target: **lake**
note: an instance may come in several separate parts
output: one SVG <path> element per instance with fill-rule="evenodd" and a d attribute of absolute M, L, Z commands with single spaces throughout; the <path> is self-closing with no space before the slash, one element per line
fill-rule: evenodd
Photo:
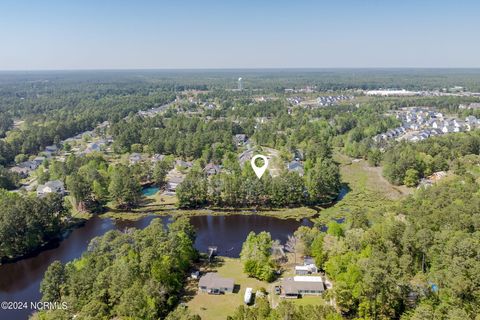
<path fill-rule="evenodd" d="M 94 237 L 99 236 L 110 230 L 124 230 L 128 228 L 146 228 L 155 217 L 161 219 L 166 226 L 169 222 L 171 217 L 162 217 L 150 215 L 136 221 L 105 219 L 95 216 L 86 222 L 84 226 L 73 230 L 68 236 L 55 247 L 42 251 L 38 255 L 9 264 L 0 265 L 0 301 L 10 301 L 35 302 L 40 300 L 41 296 L 39 291 L 40 283 L 47 268 L 53 261 L 59 260 L 64 263 L 79 257 L 87 248 L 88 244 Z M 293 233 L 299 226 L 304 225 L 310 226 L 313 224 L 307 219 L 297 221 L 293 219 L 279 219 L 272 217 L 253 215 L 230 215 L 226 216 L 191 216 L 190 221 L 196 230 L 197 236 L 195 247 L 202 252 L 207 252 L 207 247 L 213 245 L 218 247 L 218 254 L 231 257 L 238 257 L 241 250 L 241 246 L 250 231 L 267 231 L 271 233 L 273 239 L 277 239 L 284 243 L 288 235 Z M 24 310 L 10 311 L 0 310 L 0 319 L 27 319 L 32 310 Z"/>

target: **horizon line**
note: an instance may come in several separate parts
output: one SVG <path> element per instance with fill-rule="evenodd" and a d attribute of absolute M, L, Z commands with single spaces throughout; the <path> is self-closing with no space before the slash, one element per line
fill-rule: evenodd
<path fill-rule="evenodd" d="M 480 66 L 470 67 L 421 67 L 415 66 L 399 67 L 376 66 L 378 67 L 174 67 L 130 68 L 58 68 L 45 69 L 41 68 L 37 69 L 0 69 L 0 73 L 11 72 L 69 72 L 92 71 L 216 71 L 239 70 L 263 70 L 267 71 L 298 70 L 372 70 L 480 70 Z"/>

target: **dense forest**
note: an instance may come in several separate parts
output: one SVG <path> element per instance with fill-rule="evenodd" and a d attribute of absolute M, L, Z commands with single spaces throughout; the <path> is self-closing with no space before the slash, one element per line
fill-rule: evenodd
<path fill-rule="evenodd" d="M 61 180 L 66 186 L 70 194 L 65 198 L 54 193 L 50 194 L 46 197 L 37 197 L 33 194 L 23 193 L 12 193 L 0 188 L 0 215 L 0 258 L 3 259 L 20 256 L 34 251 L 48 242 L 58 238 L 66 227 L 70 227 L 70 214 L 77 212 L 88 212 L 101 213 L 109 200 L 117 208 L 131 208 L 136 206 L 140 200 L 141 194 L 141 188 L 140 181 L 145 173 L 145 167 L 140 165 L 131 167 L 121 164 L 109 165 L 102 155 L 95 154 L 85 157 L 76 157 L 72 155 L 64 161 L 47 161 L 39 167 L 37 179 L 40 184 L 50 180 Z M 9 171 L 0 167 L 0 182 L 3 188 L 8 189 L 11 182 L 2 174 L 9 175 Z M 150 172 L 154 168 L 147 168 Z"/>
<path fill-rule="evenodd" d="M 476 155 L 480 155 L 480 130 L 470 132 L 458 133 L 437 137 L 433 137 L 417 143 L 398 143 L 388 149 L 383 156 L 384 176 L 391 182 L 395 184 L 400 184 L 404 183 L 410 186 L 415 186 L 420 178 L 428 176 L 435 172 L 453 169 L 460 173 L 462 169 L 462 157 L 471 154 Z"/>
<path fill-rule="evenodd" d="M 247 320 L 251 319 L 262 320 L 282 320 L 286 319 L 305 320 L 317 319 L 332 320 L 342 320 L 342 316 L 336 313 L 333 307 L 325 305 L 314 305 L 296 306 L 292 303 L 287 301 L 282 301 L 277 308 L 273 309 L 266 298 L 261 298 L 260 297 L 253 308 L 248 308 L 240 305 L 233 315 L 227 317 L 227 320 Z"/>
<path fill-rule="evenodd" d="M 474 319 L 480 312 L 479 296 L 480 280 L 480 250 L 479 215 L 480 209 L 479 184 L 466 176 L 418 192 L 385 212 L 382 207 L 369 212 L 356 210 L 349 215 L 344 225 L 332 224 L 326 234 L 314 228 L 301 227 L 295 235 L 304 242 L 304 253 L 313 255 L 317 263 L 335 284 L 329 296 L 335 299 L 337 306 L 346 318 L 418 320 L 423 319 Z"/>
<path fill-rule="evenodd" d="M 340 176 L 338 166 L 329 158 L 318 158 L 307 171 L 304 177 L 295 172 L 282 171 L 278 176 L 272 177 L 267 173 L 259 180 L 250 165 L 245 165 L 242 169 L 236 160 L 224 162 L 223 172 L 209 178 L 203 171 L 194 169 L 189 172 L 184 180 L 177 189 L 178 205 L 183 208 L 193 208 L 208 205 L 238 208 L 253 207 L 279 207 L 322 204 L 329 203 L 337 197 L 341 187 Z"/>
<path fill-rule="evenodd" d="M 106 83 L 95 85 L 88 81 L 76 83 L 69 76 L 49 79 L 51 75 L 44 75 L 46 79 L 42 81 L 20 77 L 21 82 L 14 81 L 5 83 L 0 90 L 0 137 L 7 136 L 0 140 L 0 165 L 12 163 L 17 155 L 33 155 L 48 145 L 57 144 L 62 140 L 94 128 L 98 124 L 104 121 L 116 122 L 123 118 L 131 113 L 161 105 L 174 100 L 175 94 L 165 88 L 157 87 L 140 88 L 139 83 Z M 13 118 L 19 118 L 24 122 L 17 127 L 13 128 Z"/>
<path fill-rule="evenodd" d="M 160 219 L 155 219 L 145 230 L 131 230 L 127 232 L 111 231 L 93 240 L 82 257 L 66 264 L 56 261 L 49 267 L 41 284 L 41 289 L 44 301 L 61 303 L 66 302 L 70 308 L 39 313 L 36 317 L 40 319 L 70 319 L 75 316 L 84 319 L 109 319 L 113 318 L 150 319 L 164 318 L 178 303 L 186 272 L 198 255 L 193 246 L 195 234 L 187 219 L 179 219 L 173 222 L 165 229 Z"/>
<path fill-rule="evenodd" d="M 170 118 L 159 116 L 148 118 L 138 116 L 121 121 L 112 126 L 111 132 L 114 138 L 114 148 L 118 153 L 131 152 L 145 152 L 176 155 L 185 158 L 195 159 L 204 156 L 206 161 L 220 162 L 225 152 L 234 150 L 233 135 L 242 132 L 240 127 L 231 121 L 223 120 L 215 120 L 207 121 L 201 117 L 190 117 L 181 115 L 174 115 Z"/>
<path fill-rule="evenodd" d="M 0 189 L 12 190 L 17 188 L 19 186 L 20 176 L 17 174 L 8 170 L 8 169 L 1 166 L 0 167 Z"/>
<path fill-rule="evenodd" d="M 78 157 L 74 155 L 70 155 L 65 161 L 45 161 L 36 171 L 37 179 L 40 184 L 50 180 L 59 180 L 65 183 L 71 200 L 70 204 L 73 205 L 75 210 L 95 212 L 101 212 L 108 201 L 112 201 L 114 205 L 120 208 L 131 208 L 136 206 L 140 200 L 141 180 L 154 169 L 148 164 L 139 164 L 134 166 L 130 166 L 123 164 L 112 164 L 108 162 L 102 154 L 94 153 L 83 157 Z"/>
<path fill-rule="evenodd" d="M 64 218 L 68 215 L 68 211 L 64 209 L 63 200 L 60 196 L 53 194 L 43 198 L 38 198 L 34 196 L 13 193 L 0 189 L 0 231 L 0 262 L 23 255 L 32 251 L 52 240 L 58 238 L 65 223 Z"/>

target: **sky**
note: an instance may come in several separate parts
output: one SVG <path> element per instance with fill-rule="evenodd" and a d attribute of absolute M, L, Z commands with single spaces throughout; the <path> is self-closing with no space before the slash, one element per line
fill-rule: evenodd
<path fill-rule="evenodd" d="M 480 0 L 334 0 L 328 1 L 286 0 L 245 0 L 241 1 L 221 0 L 178 0 L 174 1 L 118 0 L 42 0 L 1 0 L 0 5 L 0 70 L 130 69 L 229 68 L 399 68 L 409 67 L 436 68 L 480 68 Z"/>

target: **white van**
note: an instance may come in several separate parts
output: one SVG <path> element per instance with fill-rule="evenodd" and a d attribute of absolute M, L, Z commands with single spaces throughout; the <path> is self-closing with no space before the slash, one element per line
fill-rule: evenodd
<path fill-rule="evenodd" d="M 250 305 L 252 297 L 253 289 L 251 288 L 246 288 L 245 294 L 244 297 L 244 303 L 248 305 L 249 303 Z"/>

